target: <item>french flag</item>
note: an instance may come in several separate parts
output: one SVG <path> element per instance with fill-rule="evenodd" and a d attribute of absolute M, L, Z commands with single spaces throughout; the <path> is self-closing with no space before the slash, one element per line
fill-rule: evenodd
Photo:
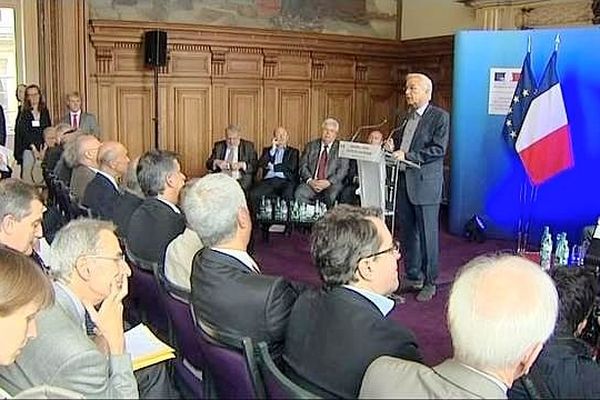
<path fill-rule="evenodd" d="M 572 167 L 574 163 L 573 153 L 568 121 L 561 88 L 556 69 L 557 52 L 554 51 L 546 67 L 535 98 L 531 102 L 524 119 L 515 146 L 529 177 L 534 185 L 540 185 L 557 174 Z"/>

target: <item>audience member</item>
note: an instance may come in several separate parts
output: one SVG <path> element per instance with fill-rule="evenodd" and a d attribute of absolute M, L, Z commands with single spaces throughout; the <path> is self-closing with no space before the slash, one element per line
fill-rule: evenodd
<path fill-rule="evenodd" d="M 262 168 L 263 176 L 262 180 L 253 187 L 250 193 L 250 200 L 254 210 L 257 210 L 260 200 L 263 196 L 267 197 L 276 196 L 284 199 L 290 201 L 294 199 L 294 191 L 298 178 L 298 171 L 299 153 L 298 149 L 288 146 L 288 133 L 283 127 L 279 127 L 273 131 L 272 143 L 270 147 L 265 147 L 258 162 L 258 166 Z"/>
<path fill-rule="evenodd" d="M 42 163 L 42 169 L 45 175 L 49 172 L 54 170 L 62 155 L 64 150 L 64 143 L 67 139 L 68 135 L 74 131 L 68 125 L 61 123 L 54 127 L 56 135 L 57 146 L 52 147 L 48 148 L 45 153 Z"/>
<path fill-rule="evenodd" d="M 95 176 L 98 166 L 97 158 L 99 149 L 101 145 L 100 141 L 93 135 L 81 134 L 75 138 L 74 149 L 76 156 L 76 162 L 73 168 L 69 186 L 72 192 L 80 202 L 83 199 L 87 186 Z"/>
<path fill-rule="evenodd" d="M 22 350 L 14 365 L 2 369 L 0 376 L 3 385 L 14 392 L 36 385 L 51 384 L 83 394 L 86 398 L 138 398 L 137 384 L 133 374 L 130 356 L 125 351 L 122 314 L 123 310 L 122 301 L 128 292 L 127 278 L 131 271 L 125 262 L 111 224 L 101 221 L 79 219 L 71 222 L 58 232 L 51 246 L 52 270 L 57 280 L 54 286 L 56 301 L 54 306 L 40 313 L 38 318 L 39 336 Z M 86 311 L 95 325 L 98 335 L 95 343 L 86 333 Z"/>
<path fill-rule="evenodd" d="M 110 141 L 102 144 L 98 152 L 98 160 L 99 168 L 95 176 L 87 186 L 82 202 L 83 205 L 89 207 L 93 215 L 105 220 L 113 220 L 115 207 L 120 195 L 119 186 L 118 182 L 126 172 L 129 161 L 126 148 L 119 142 Z"/>
<path fill-rule="evenodd" d="M 241 129 L 238 125 L 230 124 L 226 129 L 226 139 L 216 142 L 213 147 L 211 155 L 206 163 L 207 169 L 212 172 L 222 172 L 229 175 L 238 181 L 245 193 L 248 193 L 253 183 L 253 178 L 256 171 L 257 161 L 257 154 L 253 143 L 247 140 L 241 139 Z"/>
<path fill-rule="evenodd" d="M 67 94 L 66 99 L 66 104 L 69 112 L 63 116 L 61 122 L 70 125 L 72 129 L 79 130 L 84 133 L 93 135 L 99 137 L 100 132 L 95 115 L 82 111 L 81 107 L 82 101 L 80 94 L 76 90 Z"/>
<path fill-rule="evenodd" d="M 129 249 L 136 257 L 146 262 L 158 263 L 163 262 L 167 245 L 176 237 L 184 231 L 185 225 L 185 218 L 178 207 L 180 189 L 184 186 L 186 177 L 181 171 L 179 162 L 175 153 L 163 150 L 152 150 L 145 153 L 138 162 L 137 175 L 140 186 L 146 198 L 131 216 L 127 230 L 126 242 Z"/>
<path fill-rule="evenodd" d="M 557 292 L 549 276 L 537 265 L 523 258 L 505 255 L 490 257 L 479 257 L 471 261 L 462 269 L 453 285 L 448 303 L 448 322 L 454 353 L 454 357 L 432 368 L 411 362 L 390 357 L 380 357 L 372 363 L 364 376 L 360 394 L 360 398 L 481 398 L 498 399 L 507 397 L 507 391 L 516 379 L 528 372 L 554 328 L 558 310 Z"/>
<path fill-rule="evenodd" d="M 422 360 L 413 332 L 387 317 L 396 304 L 389 297 L 398 287 L 397 261 L 400 257 L 398 243 L 394 241 L 377 210 L 341 205 L 332 209 L 313 226 L 311 252 L 324 284 L 324 290 L 318 292 L 306 291 L 298 298 L 291 312 L 285 342 L 284 359 L 292 374 L 300 384 L 326 397 L 357 398 L 361 380 L 369 364 L 379 356 L 388 355 L 416 361 Z M 337 364 L 344 368 L 331 368 Z"/>
<path fill-rule="evenodd" d="M 0 375 L 3 367 L 11 365 L 19 355 L 30 339 L 35 339 L 38 333 L 36 320 L 38 312 L 54 304 L 54 292 L 50 281 L 33 263 L 30 259 L 18 252 L 4 248 L 0 248 L 0 344 Z M 82 398 L 79 394 L 63 389 L 43 386 L 32 388 L 18 394 L 15 398 L 45 398 Z M 1 387 L 2 383 L 0 377 L 0 398 L 14 398 Z"/>
<path fill-rule="evenodd" d="M 7 139 L 6 130 L 6 120 L 4 110 L 4 109 L 0 104 L 0 145 L 5 146 L 6 146 L 6 137 Z"/>
<path fill-rule="evenodd" d="M 56 177 L 67 187 L 70 185 L 73 169 L 77 163 L 77 148 L 78 138 L 82 135 L 79 131 L 75 131 L 70 134 L 63 137 L 62 140 L 63 151 L 53 171 Z"/>
<path fill-rule="evenodd" d="M 184 232 L 170 242 L 166 249 L 165 258 L 165 275 L 168 281 L 177 286 L 191 292 L 191 286 L 190 282 L 192 267 L 192 263 L 195 255 L 203 246 L 201 241 L 196 232 L 187 223 Z M 186 209 L 185 197 L 188 190 L 195 180 L 189 180 L 183 188 L 180 194 L 180 202 L 185 216 L 194 211 Z"/>
<path fill-rule="evenodd" d="M 5 180 L 0 181 L 0 246 L 5 246 L 29 256 L 33 255 L 36 242 L 42 237 L 42 219 L 45 208 L 40 195 L 36 188 L 29 184 L 17 179 L 10 178 Z"/>
<path fill-rule="evenodd" d="M 25 91 L 25 97 L 22 109 L 15 128 L 15 134 L 14 153 L 16 161 L 21 167 L 21 178 L 30 183 L 33 183 L 32 172 L 35 160 L 32 147 L 39 151 L 43 144 L 43 130 L 51 125 L 50 115 L 40 89 L 38 85 L 28 85 Z"/>
<path fill-rule="evenodd" d="M 359 187 L 358 166 L 356 160 L 350 158 L 349 163 L 348 173 L 344 181 L 344 186 L 339 196 L 339 202 L 341 203 L 355 205 L 360 205 L 360 198 L 358 194 Z M 380 146 L 383 144 L 383 134 L 379 130 L 370 131 L 367 141 L 368 144 Z"/>
<path fill-rule="evenodd" d="M 593 310 L 597 289 L 596 279 L 592 271 L 584 268 L 558 268 L 551 273 L 558 292 L 559 302 L 559 313 L 554 335 L 545 346 L 528 375 L 518 380 L 509 393 L 510 399 L 549 398 L 584 398 L 589 399 L 600 398 L 600 367 L 592 355 L 592 350 L 587 343 L 579 339 Z M 527 386 L 527 380 L 534 386 Z"/>
<path fill-rule="evenodd" d="M 27 85 L 20 83 L 22 84 L 18 84 L 16 88 L 15 95 L 18 105 L 17 106 L 17 116 L 15 120 L 15 128 L 18 124 L 18 122 L 22 113 L 25 96 Z"/>
<path fill-rule="evenodd" d="M 274 351 L 278 352 L 283 340 L 289 314 L 297 295 L 296 289 L 282 278 L 262 275 L 259 266 L 246 252 L 252 227 L 251 218 L 242 189 L 232 178 L 224 174 L 211 174 L 201 178 L 190 187 L 186 194 L 184 207 L 189 213 L 187 217 L 190 225 L 200 238 L 205 247 L 195 256 L 192 267 L 191 288 L 193 309 L 197 319 L 226 332 L 241 336 L 249 336 L 256 342 L 265 341 L 269 343 Z"/>
<path fill-rule="evenodd" d="M 130 161 L 126 172 L 124 176 L 121 180 L 121 192 L 113 213 L 113 221 L 117 226 L 117 233 L 118 237 L 123 239 L 127 237 L 127 230 L 132 214 L 141 204 L 144 198 L 144 196 L 138 182 L 137 173 L 137 168 L 139 160 L 139 156 Z"/>
<path fill-rule="evenodd" d="M 57 132 L 55 127 L 50 126 L 43 130 L 43 138 L 44 142 L 42 146 L 39 150 L 35 148 L 35 146 L 31 148 L 35 159 L 33 168 L 32 169 L 32 175 L 33 183 L 38 184 L 42 184 L 44 181 L 44 160 L 48 151 L 52 149 L 57 147 L 58 143 L 58 139 Z"/>
<path fill-rule="evenodd" d="M 322 130 L 321 138 L 312 141 L 307 144 L 300 160 L 299 168 L 300 184 L 295 192 L 295 198 L 302 202 L 309 203 L 316 199 L 323 201 L 329 208 L 333 206 L 339 193 L 343 186 L 343 182 L 348 172 L 348 159 L 340 158 L 338 154 L 339 150 L 339 142 L 336 138 L 339 130 L 339 122 L 332 118 L 328 118 L 321 124 Z"/>

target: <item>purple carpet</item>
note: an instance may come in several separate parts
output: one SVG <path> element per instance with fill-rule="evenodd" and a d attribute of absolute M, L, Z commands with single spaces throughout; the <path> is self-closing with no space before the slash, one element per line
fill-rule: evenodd
<path fill-rule="evenodd" d="M 475 256 L 490 252 L 510 249 L 512 244 L 506 241 L 490 240 L 483 244 L 471 243 L 459 237 L 452 236 L 445 232 L 441 232 L 441 238 L 440 270 L 437 295 L 429 303 L 420 303 L 416 301 L 413 294 L 406 295 L 406 303 L 397 305 L 391 315 L 393 319 L 412 329 L 416 336 L 426 363 L 432 365 L 437 363 L 451 355 L 451 344 L 446 322 L 445 311 L 451 283 L 459 267 Z M 284 276 L 289 279 L 306 282 L 315 285 L 320 285 L 320 278 L 311 258 L 308 236 L 294 232 L 290 237 L 279 234 L 271 234 L 268 242 L 264 242 L 258 234 L 255 245 L 256 253 L 255 257 L 265 274 Z"/>

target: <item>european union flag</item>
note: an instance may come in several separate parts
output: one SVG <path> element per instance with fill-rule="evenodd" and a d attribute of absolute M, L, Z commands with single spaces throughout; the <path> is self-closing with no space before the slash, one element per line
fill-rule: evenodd
<path fill-rule="evenodd" d="M 504 123 L 502 134 L 514 149 L 516 140 L 519 134 L 526 114 L 531 102 L 534 98 L 537 91 L 537 87 L 533 75 L 530 58 L 530 52 L 528 51 L 523 62 L 521 73 Z"/>

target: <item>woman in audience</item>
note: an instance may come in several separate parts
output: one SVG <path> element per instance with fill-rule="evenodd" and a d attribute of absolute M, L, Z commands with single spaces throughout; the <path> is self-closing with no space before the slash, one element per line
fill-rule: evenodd
<path fill-rule="evenodd" d="M 17 111 L 17 116 L 15 120 L 15 128 L 18 124 L 19 118 L 20 118 L 23 104 L 25 97 L 25 91 L 27 87 L 27 85 L 23 84 L 18 84 L 16 90 L 15 95 L 18 102 Z"/>
<path fill-rule="evenodd" d="M 38 312 L 52 304 L 54 300 L 54 293 L 50 281 L 28 256 L 1 246 L 0 251 L 0 365 L 5 366 L 13 363 L 30 338 L 35 338 L 37 334 L 35 318 Z M 0 387 L 0 398 L 6 398 L 10 395 Z"/>
<path fill-rule="evenodd" d="M 32 172 L 35 160 L 33 150 L 34 148 L 39 151 L 44 143 L 43 136 L 43 130 L 51 125 L 51 119 L 40 89 L 36 84 L 27 86 L 25 93 L 25 98 L 17 124 L 15 128 L 15 141 L 14 152 L 15 158 L 21 166 L 21 178 L 26 181 L 32 183 Z"/>

